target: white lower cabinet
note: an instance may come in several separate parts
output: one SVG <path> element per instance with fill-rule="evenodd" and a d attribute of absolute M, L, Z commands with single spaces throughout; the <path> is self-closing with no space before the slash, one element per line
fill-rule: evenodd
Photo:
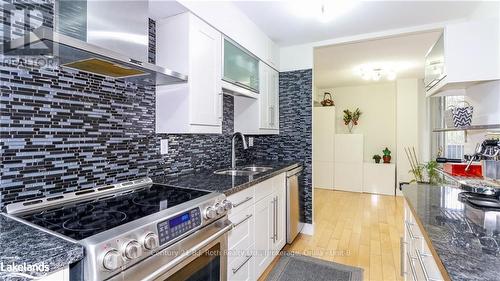
<path fill-rule="evenodd" d="M 286 177 L 284 173 L 273 178 L 273 183 L 274 195 L 276 198 L 276 207 L 275 222 L 276 226 L 275 235 L 276 236 L 273 245 L 273 251 L 278 252 L 286 245 Z"/>
<path fill-rule="evenodd" d="M 50 274 L 39 279 L 37 280 L 44 281 L 68 281 L 69 279 L 69 267 L 65 267 L 65 268 Z"/>
<path fill-rule="evenodd" d="M 273 236 L 273 215 L 273 202 L 274 196 L 272 194 L 267 196 L 256 204 L 255 207 L 256 222 L 254 230 L 255 234 L 255 243 L 256 257 L 255 262 L 256 268 L 255 268 L 257 276 L 260 276 L 272 261 Z"/>
<path fill-rule="evenodd" d="M 407 202 L 405 200 L 405 206 L 404 210 L 405 214 L 404 223 L 404 236 L 401 242 L 401 271 L 405 281 L 434 280 L 432 281 L 444 280 L 436 261 L 432 255 L 430 249 L 425 240 L 424 236 L 415 219 Z"/>
<path fill-rule="evenodd" d="M 286 178 L 284 173 L 260 183 L 250 188 L 234 194 L 227 198 L 235 205 L 229 215 L 229 219 L 233 222 L 234 226 L 228 237 L 228 247 L 229 251 L 228 260 L 228 280 L 257 280 L 284 246 L 286 242 Z"/>
<path fill-rule="evenodd" d="M 255 271 L 255 256 L 253 252 L 254 245 L 252 245 L 244 251 L 241 251 L 241 255 L 230 263 L 228 261 L 228 280 L 241 281 L 249 281 L 256 280 Z"/>
<path fill-rule="evenodd" d="M 259 68 L 259 77 L 260 91 L 256 99 L 240 96 L 234 96 L 234 130 L 246 134 L 264 135 L 275 134 L 279 134 L 279 73 L 260 61 Z"/>

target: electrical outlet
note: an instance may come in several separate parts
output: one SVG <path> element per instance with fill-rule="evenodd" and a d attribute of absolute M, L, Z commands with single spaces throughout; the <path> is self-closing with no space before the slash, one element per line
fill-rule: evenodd
<path fill-rule="evenodd" d="M 254 138 L 253 137 L 249 137 L 248 142 L 249 147 L 253 147 L 254 143 Z"/>
<path fill-rule="evenodd" d="M 161 151 L 160 150 L 161 155 L 168 154 L 168 139 L 161 139 L 160 144 L 160 149 Z"/>

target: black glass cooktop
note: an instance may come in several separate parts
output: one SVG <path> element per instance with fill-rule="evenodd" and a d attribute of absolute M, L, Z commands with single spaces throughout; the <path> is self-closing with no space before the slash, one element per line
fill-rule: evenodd
<path fill-rule="evenodd" d="M 129 193 L 118 195 L 110 195 L 88 201 L 80 202 L 52 209 L 49 209 L 23 216 L 22 218 L 32 223 L 61 234 L 76 240 L 80 240 L 112 228 L 126 223 L 152 214 L 202 196 L 210 192 L 153 184 L 152 186 L 134 190 Z"/>

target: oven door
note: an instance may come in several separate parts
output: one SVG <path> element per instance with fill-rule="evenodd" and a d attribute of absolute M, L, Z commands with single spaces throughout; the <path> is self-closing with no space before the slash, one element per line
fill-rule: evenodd
<path fill-rule="evenodd" d="M 182 281 L 186 280 L 195 281 L 227 281 L 227 262 L 228 238 L 227 233 L 232 227 L 232 223 L 225 217 L 203 228 L 180 241 L 142 261 L 116 275 L 108 280 L 124 280 L 131 281 L 135 280 L 168 281 Z"/>

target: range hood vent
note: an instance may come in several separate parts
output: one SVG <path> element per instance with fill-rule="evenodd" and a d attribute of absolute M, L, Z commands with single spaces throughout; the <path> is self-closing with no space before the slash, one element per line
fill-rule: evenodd
<path fill-rule="evenodd" d="M 120 53 L 85 42 L 63 34 L 57 33 L 50 28 L 41 26 L 23 37 L 10 41 L 6 55 L 22 55 L 25 49 L 27 54 L 34 50 L 38 50 L 47 57 L 53 58 L 60 66 L 108 77 L 120 79 L 142 85 L 152 86 L 159 85 L 165 85 L 186 82 L 188 78 L 186 75 L 164 68 L 154 64 L 138 61 Z"/>

